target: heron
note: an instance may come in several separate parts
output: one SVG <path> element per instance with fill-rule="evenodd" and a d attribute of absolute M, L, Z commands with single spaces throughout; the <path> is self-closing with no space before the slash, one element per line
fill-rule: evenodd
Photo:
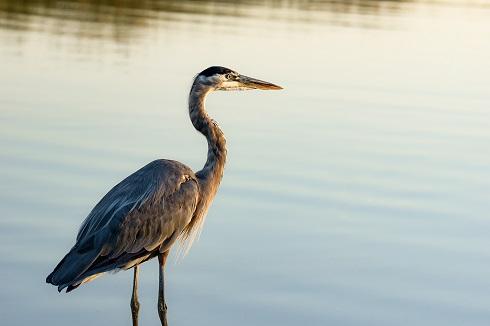
<path fill-rule="evenodd" d="M 158 256 L 159 282 L 157 310 L 162 326 L 167 326 L 167 307 L 164 294 L 164 268 L 171 248 L 178 239 L 192 245 L 192 240 L 202 227 L 207 212 L 216 194 L 223 176 L 227 153 L 225 136 L 217 124 L 208 114 L 205 108 L 205 97 L 213 91 L 247 90 L 251 89 L 278 90 L 283 88 L 271 83 L 242 75 L 231 69 L 219 66 L 212 66 L 202 71 L 195 77 L 190 90 L 188 105 L 190 119 L 195 129 L 207 139 L 207 159 L 202 169 L 194 173 L 192 169 L 181 163 L 173 160 L 159 159 L 151 162 L 127 177 L 111 189 L 94 207 L 79 228 L 75 244 L 47 277 L 46 282 L 58 287 L 59 292 L 65 289 L 69 292 L 109 271 L 134 269 L 130 305 L 133 325 L 137 326 L 140 305 L 138 299 L 138 285 L 139 265 Z"/>

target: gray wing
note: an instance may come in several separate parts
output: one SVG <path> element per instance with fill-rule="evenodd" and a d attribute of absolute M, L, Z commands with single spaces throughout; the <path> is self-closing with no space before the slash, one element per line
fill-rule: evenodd
<path fill-rule="evenodd" d="M 108 192 L 94 208 L 81 225 L 75 245 L 47 278 L 47 282 L 58 285 L 60 291 L 67 286 L 74 288 L 90 276 L 116 268 L 129 268 L 138 263 L 152 257 L 157 253 L 168 249 L 192 218 L 199 200 L 199 189 L 197 180 L 192 170 L 179 162 L 167 160 L 158 160 L 150 163 L 123 180 Z"/>

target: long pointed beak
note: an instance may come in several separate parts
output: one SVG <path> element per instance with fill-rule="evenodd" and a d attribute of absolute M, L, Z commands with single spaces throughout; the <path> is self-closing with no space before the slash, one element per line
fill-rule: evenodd
<path fill-rule="evenodd" d="M 264 81 L 246 76 L 242 75 L 240 75 L 238 79 L 238 82 L 243 86 L 247 88 L 259 89 L 264 90 L 280 90 L 283 88 L 279 86 L 265 81 Z"/>

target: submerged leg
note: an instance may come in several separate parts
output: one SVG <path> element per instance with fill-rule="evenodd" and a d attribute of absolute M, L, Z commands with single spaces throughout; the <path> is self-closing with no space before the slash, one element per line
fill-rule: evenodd
<path fill-rule="evenodd" d="M 168 326 L 166 313 L 167 315 L 167 306 L 165 302 L 164 295 L 164 269 L 166 261 L 169 251 L 166 251 L 158 256 L 159 262 L 159 283 L 158 306 L 158 313 L 161 321 L 161 325 L 164 326 Z"/>
<path fill-rule="evenodd" d="M 135 268 L 134 269 L 133 290 L 131 300 L 131 308 L 132 316 L 133 326 L 138 326 L 138 317 L 139 309 L 140 305 L 139 304 L 137 292 L 138 286 L 138 280 L 139 266 L 137 265 L 133 267 Z"/>

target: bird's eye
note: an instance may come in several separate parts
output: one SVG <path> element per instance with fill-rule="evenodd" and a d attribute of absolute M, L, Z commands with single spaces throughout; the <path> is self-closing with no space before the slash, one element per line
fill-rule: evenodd
<path fill-rule="evenodd" d="M 225 77 L 230 80 L 233 79 L 234 79 L 234 75 L 230 73 L 228 73 L 228 75 L 227 73 Z"/>

